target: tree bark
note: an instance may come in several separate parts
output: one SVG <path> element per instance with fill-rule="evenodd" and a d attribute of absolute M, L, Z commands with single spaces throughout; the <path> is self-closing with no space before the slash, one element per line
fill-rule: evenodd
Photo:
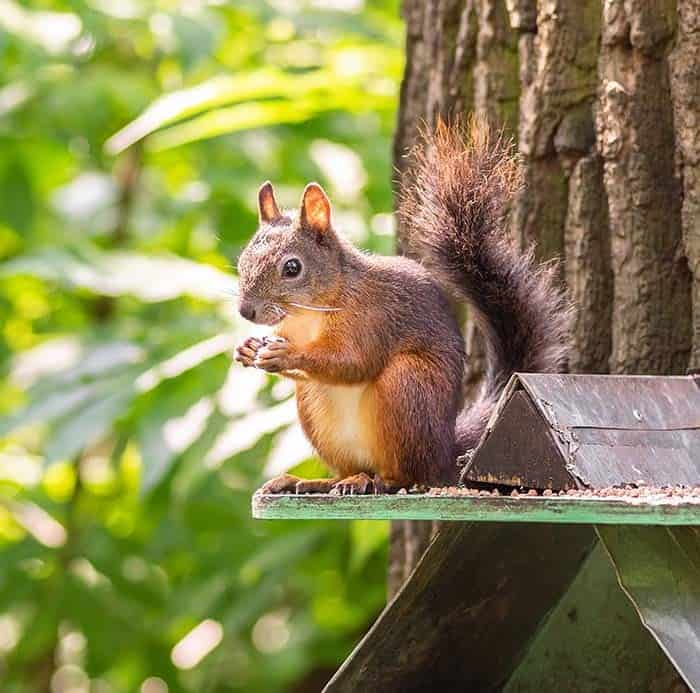
<path fill-rule="evenodd" d="M 674 132 L 667 55 L 674 36 L 676 15 L 674 1 L 623 3 L 607 0 L 604 4 L 597 127 L 599 146 L 604 159 L 604 181 L 609 202 L 614 280 L 611 371 L 628 373 L 681 373 L 687 368 L 690 348 L 690 279 L 681 241 L 681 190 L 674 166 Z"/>
<path fill-rule="evenodd" d="M 536 241 L 538 258 L 545 259 L 558 257 L 566 261 L 562 266 L 575 308 L 570 371 L 607 372 L 611 337 L 612 280 L 607 202 L 602 180 L 602 165 L 596 149 L 593 115 L 597 78 L 597 58 L 601 8 L 599 0 L 572 3 L 565 0 L 548 0 L 537 5 L 533 0 L 511 2 L 511 24 L 519 32 L 521 86 L 519 144 L 525 170 L 526 186 L 513 211 L 514 233 L 525 245 Z"/>
<path fill-rule="evenodd" d="M 562 272 L 575 306 L 570 370 L 590 372 L 683 373 L 689 364 L 700 369 L 700 0 L 623 0 L 404 0 L 403 10 L 406 21 L 406 63 L 394 150 L 397 170 L 406 171 L 405 151 L 415 143 L 419 122 L 434 123 L 437 115 L 478 113 L 517 136 L 527 187 L 511 209 L 511 230 L 523 245 L 535 242 L 539 259 L 562 258 Z M 390 595 L 412 570 L 431 536 L 430 526 L 402 522 L 392 527 Z M 483 369 L 483 353 L 473 325 L 467 320 L 467 384 L 473 387 Z"/>
<path fill-rule="evenodd" d="M 673 99 L 677 150 L 683 187 L 682 222 L 686 256 L 693 276 L 693 304 L 693 342 L 691 356 L 691 368 L 700 369 L 700 105 L 700 0 L 686 0 L 678 3 L 679 21 L 676 43 L 671 60 L 672 71 L 671 90 Z"/>

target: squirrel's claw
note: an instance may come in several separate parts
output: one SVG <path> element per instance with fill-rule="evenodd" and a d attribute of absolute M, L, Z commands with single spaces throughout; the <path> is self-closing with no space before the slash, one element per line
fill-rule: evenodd
<path fill-rule="evenodd" d="M 330 493 L 332 495 L 366 495 L 374 492 L 374 480 L 363 472 L 358 474 L 342 479 L 334 485 Z"/>
<path fill-rule="evenodd" d="M 254 363 L 258 352 L 263 345 L 263 341 L 254 337 L 249 337 L 236 349 L 235 356 L 235 360 L 241 363 L 245 367 L 251 367 L 255 365 Z"/>
<path fill-rule="evenodd" d="M 253 361 L 253 365 L 268 372 L 274 373 L 286 370 L 292 370 L 293 368 L 291 347 L 288 341 L 280 338 L 276 338 L 273 340 L 265 340 L 264 344 L 259 348 Z"/>

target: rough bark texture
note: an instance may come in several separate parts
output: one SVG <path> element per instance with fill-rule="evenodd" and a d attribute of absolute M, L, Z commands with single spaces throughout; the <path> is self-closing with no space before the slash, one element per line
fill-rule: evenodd
<path fill-rule="evenodd" d="M 514 232 L 524 243 L 537 242 L 539 256 L 544 259 L 558 257 L 563 259 L 567 283 L 576 308 L 570 369 L 574 371 L 607 372 L 610 349 L 612 278 L 610 264 L 607 202 L 602 180 L 602 166 L 597 154 L 593 121 L 601 8 L 599 0 L 576 3 L 559 0 L 542 1 L 536 9 L 534 0 L 510 2 L 512 24 L 520 33 L 520 73 L 521 85 L 519 145 L 523 157 L 527 185 L 513 213 Z"/>
<path fill-rule="evenodd" d="M 679 3 L 679 22 L 675 48 L 671 57 L 672 73 L 671 87 L 674 106 L 676 145 L 683 185 L 682 222 L 686 254 L 693 277 L 693 341 L 691 367 L 700 370 L 700 79 L 700 0 L 686 0 Z"/>
<path fill-rule="evenodd" d="M 524 243 L 535 241 L 539 258 L 559 257 L 575 308 L 570 370 L 592 372 L 682 373 L 690 365 L 700 368 L 700 0 L 580 0 L 404 0 L 407 58 L 395 144 L 395 163 L 401 172 L 407 163 L 402 154 L 414 143 L 419 122 L 434 123 L 436 116 L 479 112 L 518 137 L 527 186 L 511 213 L 513 234 Z M 431 528 L 403 522 L 392 529 L 390 594 L 409 573 L 431 537 Z M 469 361 L 466 384 L 472 387 L 483 369 L 483 353 L 473 325 L 467 320 L 466 330 Z"/>
<path fill-rule="evenodd" d="M 606 373 L 611 349 L 613 279 L 611 265 L 607 202 L 602 179 L 602 158 L 594 152 L 579 159 L 574 166 L 569 179 L 569 194 L 567 214 L 564 227 L 565 249 L 565 272 L 567 285 L 574 304 L 575 314 L 572 331 L 572 348 L 569 365 L 571 372 Z"/>
<path fill-rule="evenodd" d="M 679 373 L 687 368 L 690 346 L 690 288 L 688 268 L 681 241 L 681 190 L 674 168 L 674 131 L 667 56 L 674 37 L 676 14 L 674 4 L 668 0 L 651 3 L 644 0 L 624 3 L 608 0 L 604 4 L 597 127 L 599 146 L 604 159 L 604 180 L 608 198 L 612 233 L 612 261 L 614 280 L 611 371 L 630 373 Z"/>
<path fill-rule="evenodd" d="M 476 52 L 476 61 L 473 68 L 474 80 L 474 112 L 480 116 L 484 117 L 496 127 L 504 127 L 513 134 L 517 131 L 519 93 L 520 89 L 518 77 L 518 51 L 517 36 L 510 30 L 508 14 L 504 3 L 500 0 L 477 0 L 478 30 Z"/>

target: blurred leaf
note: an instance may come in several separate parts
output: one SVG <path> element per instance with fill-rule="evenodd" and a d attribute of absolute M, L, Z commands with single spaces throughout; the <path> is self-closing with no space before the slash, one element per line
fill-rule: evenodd
<path fill-rule="evenodd" d="M 254 552 L 241 569 L 241 579 L 245 582 L 254 583 L 259 581 L 262 576 L 269 573 L 274 574 L 287 570 L 292 562 L 302 559 L 315 543 L 319 541 L 321 534 L 318 528 L 311 526 L 295 532 L 289 532 L 287 535 L 268 542 L 265 546 Z"/>
<path fill-rule="evenodd" d="M 141 483 L 143 492 L 148 493 L 169 473 L 172 464 L 178 456 L 193 445 L 207 429 L 207 424 L 214 409 L 211 393 L 221 382 L 226 363 L 207 364 L 207 368 L 187 371 L 185 377 L 167 381 L 150 394 L 141 405 L 144 412 L 138 422 L 138 437 L 144 462 L 144 470 Z"/>
<path fill-rule="evenodd" d="M 351 562 L 350 560 L 351 568 L 355 571 L 362 570 L 371 555 L 385 545 L 388 540 L 389 534 L 389 523 L 384 521 L 364 520 L 352 520 L 350 526 L 352 543 Z"/>
<path fill-rule="evenodd" d="M 11 431 L 40 422 L 46 423 L 66 414 L 87 402 L 105 385 L 92 383 L 73 388 L 55 392 L 32 401 L 22 409 L 14 413 L 3 421 L 0 422 L 0 436 L 6 435 Z"/>
<path fill-rule="evenodd" d="M 81 20 L 77 15 L 65 12 L 33 11 L 25 8 L 11 0 L 0 0 L 0 26 L 6 30 L 36 44 L 50 53 L 60 53 L 66 51 L 70 44 L 79 36 L 82 26 Z"/>
<path fill-rule="evenodd" d="M 211 468 L 216 468 L 225 460 L 242 451 L 250 448 L 264 435 L 278 430 L 293 422 L 296 418 L 296 403 L 290 399 L 283 403 L 260 411 L 256 411 L 232 422 L 226 430 L 220 435 L 204 460 L 205 464 Z"/>
<path fill-rule="evenodd" d="M 268 97 L 292 96 L 303 85 L 310 85 L 307 77 L 294 77 L 275 70 L 268 69 L 233 77 L 220 75 L 204 81 L 196 86 L 170 93 L 159 98 L 152 104 L 137 118 L 111 137 L 105 144 L 106 150 L 112 154 L 119 153 L 139 140 L 161 128 L 204 111 L 230 103 Z M 318 84 L 314 76 L 313 84 Z"/>
<path fill-rule="evenodd" d="M 83 343 L 77 338 L 63 337 L 46 341 L 33 349 L 20 353 L 13 362 L 10 372 L 10 378 L 24 387 L 29 387 L 43 377 L 54 376 L 55 381 L 52 386 L 57 388 L 79 380 L 83 381 L 98 375 L 104 375 L 115 369 L 145 360 L 145 352 L 143 348 L 132 342 L 117 340 L 93 344 Z"/>
<path fill-rule="evenodd" d="M 328 468 L 318 457 L 311 457 L 289 468 L 289 472 L 294 475 L 300 476 L 304 478 L 324 478 L 330 476 Z"/>
<path fill-rule="evenodd" d="M 221 302 L 232 290 L 233 282 L 231 277 L 212 267 L 174 256 L 150 256 L 129 252 L 101 252 L 93 249 L 75 252 L 53 249 L 44 251 L 8 262 L 0 271 L 0 277 L 26 274 L 57 282 L 68 288 L 83 288 L 95 293 L 109 296 L 132 295 L 147 303 L 169 300 L 185 294 L 210 301 Z"/>
<path fill-rule="evenodd" d="M 188 121 L 182 125 L 172 127 L 154 137 L 150 147 L 156 151 L 179 146 L 187 143 L 248 129 L 280 124 L 306 121 L 316 110 L 311 103 L 272 101 L 274 102 L 257 102 L 242 104 L 224 109 L 218 109 Z"/>
<path fill-rule="evenodd" d="M 87 222 L 95 223 L 95 215 L 108 211 L 117 212 L 113 208 L 118 199 L 119 192 L 114 180 L 109 175 L 93 171 L 83 172 L 69 183 L 56 190 L 52 199 L 54 207 L 66 217 L 72 221 Z"/>
<path fill-rule="evenodd" d="M 151 146 L 155 150 L 164 149 L 226 133 L 284 123 L 301 122 L 325 111 L 342 108 L 352 111 L 391 107 L 394 94 L 386 94 L 368 89 L 362 80 L 375 71 L 380 71 L 386 60 L 382 53 L 377 53 L 374 61 L 362 53 L 343 55 L 344 60 L 355 60 L 356 64 L 353 70 L 318 70 L 299 75 L 269 69 L 236 77 L 219 76 L 193 87 L 172 93 L 157 100 L 138 118 L 107 140 L 105 147 L 110 154 L 119 153 L 144 137 L 185 118 L 191 119 L 158 135 Z M 245 102 L 226 108 L 220 107 L 237 102 Z"/>
<path fill-rule="evenodd" d="M 21 160 L 13 157 L 0 173 L 0 220 L 12 228 L 26 233 L 33 223 L 34 215 L 34 194 L 30 177 L 26 168 Z"/>
<path fill-rule="evenodd" d="M 114 421 L 125 413 L 127 407 L 135 395 L 133 388 L 130 383 L 124 383 L 122 389 L 110 388 L 109 394 L 90 400 L 79 410 L 55 422 L 45 453 L 49 462 L 71 458 L 86 447 L 96 442 L 108 432 Z"/>

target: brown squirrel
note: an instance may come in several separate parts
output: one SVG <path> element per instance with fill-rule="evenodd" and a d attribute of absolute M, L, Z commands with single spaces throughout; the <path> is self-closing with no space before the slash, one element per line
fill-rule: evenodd
<path fill-rule="evenodd" d="M 241 255 L 238 265 L 241 316 L 256 323 L 274 326 L 275 337 L 264 340 L 249 337 L 236 351 L 239 362 L 295 379 L 298 411 L 303 429 L 317 451 L 336 475 L 334 479 L 303 480 L 287 474 L 265 483 L 262 492 L 330 492 L 336 494 L 389 492 L 408 486 L 454 484 L 458 457 L 477 444 L 502 388 L 513 371 L 557 371 L 564 363 L 569 310 L 552 266 L 536 265 L 531 251 L 520 251 L 507 234 L 506 207 L 520 186 L 519 164 L 510 144 L 475 120 L 468 127 L 439 123 L 412 153 L 411 180 L 405 181 L 398 211 L 407 229 L 407 251 L 414 257 L 374 257 L 359 251 L 332 228 L 330 202 L 318 183 L 306 185 L 298 216 L 279 211 L 270 182 L 259 188 L 259 229 Z M 460 413 L 466 348 L 446 288 L 469 303 L 487 342 L 488 369 L 478 401 Z"/>

